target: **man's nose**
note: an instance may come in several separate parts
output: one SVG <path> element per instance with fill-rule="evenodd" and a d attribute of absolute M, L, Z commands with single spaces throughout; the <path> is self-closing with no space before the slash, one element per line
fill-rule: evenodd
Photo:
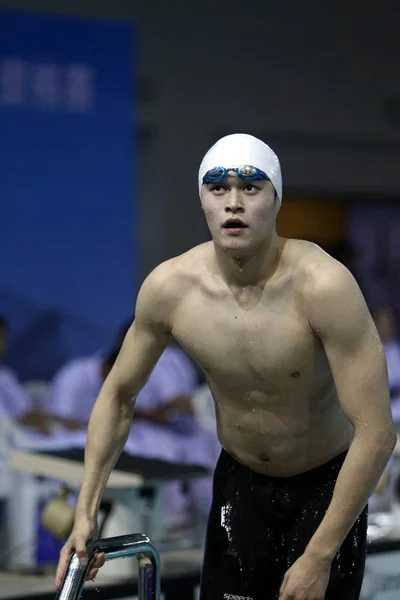
<path fill-rule="evenodd" d="M 230 190 L 229 194 L 227 195 L 227 199 L 225 209 L 226 212 L 234 212 L 232 213 L 240 212 L 244 212 L 244 206 L 240 191 L 234 188 Z"/>

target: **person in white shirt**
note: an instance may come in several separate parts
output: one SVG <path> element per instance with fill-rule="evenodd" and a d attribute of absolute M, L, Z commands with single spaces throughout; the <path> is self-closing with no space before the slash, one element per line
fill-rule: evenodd
<path fill-rule="evenodd" d="M 3 364 L 6 354 L 8 346 L 8 324 L 7 320 L 4 316 L 0 315 L 0 413 L 5 414 L 16 423 L 22 426 L 32 429 L 41 434 L 49 434 L 51 431 L 51 420 L 48 415 L 44 414 L 41 410 L 37 409 L 19 381 L 17 375 L 9 368 Z"/>
<path fill-rule="evenodd" d="M 161 355 L 148 380 L 138 396 L 135 408 L 135 416 L 128 439 L 125 445 L 125 451 L 129 454 L 184 464 L 194 464 L 203 466 L 213 471 L 221 449 L 217 437 L 200 426 L 194 414 L 191 403 L 191 398 L 197 386 L 196 371 L 192 362 L 185 352 L 175 344 L 170 344 Z M 104 356 L 97 355 L 75 359 L 62 367 L 53 379 L 47 403 L 47 409 L 54 420 L 64 425 L 69 429 L 86 430 L 90 415 L 99 392 L 118 355 L 121 344 L 127 329 L 123 326 L 111 351 Z M 175 484 L 168 485 L 165 491 L 166 500 L 166 516 L 172 524 L 181 522 L 181 513 L 185 510 L 187 517 L 193 511 L 203 514 L 207 512 L 211 503 L 212 487 L 211 476 L 190 482 L 186 487 L 188 493 L 182 496 L 182 486 Z"/>

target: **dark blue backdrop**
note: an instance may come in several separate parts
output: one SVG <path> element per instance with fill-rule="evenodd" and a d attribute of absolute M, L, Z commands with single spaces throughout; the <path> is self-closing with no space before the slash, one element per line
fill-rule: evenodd
<path fill-rule="evenodd" d="M 134 309 L 136 260 L 135 256 L 133 171 L 134 161 L 134 54 L 132 25 L 124 23 L 82 20 L 0 12 L 0 311 L 10 318 L 12 341 L 8 361 L 19 373 L 22 379 L 49 376 L 66 359 L 108 346 L 115 329 Z"/>

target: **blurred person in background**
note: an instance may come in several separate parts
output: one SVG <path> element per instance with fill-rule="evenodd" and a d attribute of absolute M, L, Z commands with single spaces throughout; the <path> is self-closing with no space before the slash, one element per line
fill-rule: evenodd
<path fill-rule="evenodd" d="M 0 315 L 0 412 L 6 415 L 10 418 L 17 424 L 23 427 L 29 428 L 41 434 L 47 435 L 51 433 L 52 425 L 52 421 L 50 417 L 34 406 L 32 401 L 19 381 L 15 373 L 3 364 L 6 354 L 8 346 L 8 323 L 6 318 Z"/>
<path fill-rule="evenodd" d="M 62 367 L 53 378 L 47 401 L 47 407 L 54 420 L 68 428 L 75 430 L 86 430 L 91 412 L 100 389 L 114 365 L 127 330 L 129 326 L 124 324 L 117 335 L 111 350 L 104 355 L 99 354 L 73 359 Z M 135 418 L 156 425 L 165 425 L 170 422 L 173 414 L 176 421 L 179 415 L 184 418 L 189 409 L 189 403 L 186 395 L 173 397 L 168 392 L 170 385 L 165 373 L 168 373 L 168 363 L 165 358 L 173 352 L 166 354 L 159 362 L 156 373 L 162 383 L 162 387 L 165 392 L 162 397 L 167 396 L 171 400 L 161 402 L 159 389 L 154 390 L 156 378 L 152 375 L 143 394 L 143 401 L 136 405 Z M 157 395 L 159 399 L 151 401 Z"/>
<path fill-rule="evenodd" d="M 187 354 L 176 344 L 170 344 L 164 351 L 137 399 L 133 423 L 124 449 L 128 454 L 185 464 L 197 464 L 212 470 L 215 466 L 220 450 L 217 438 L 200 426 L 193 412 L 191 398 L 197 386 L 196 369 Z M 71 430 L 86 431 L 90 415 L 101 388 L 115 362 L 128 327 L 124 325 L 118 333 L 112 348 L 105 356 L 96 355 L 73 360 L 61 368 L 53 380 L 48 399 L 48 410 L 55 421 Z M 165 485 L 165 516 L 172 528 L 190 520 L 193 515 L 208 513 L 212 494 L 212 476 L 189 482 L 183 486 L 179 484 Z"/>
<path fill-rule="evenodd" d="M 120 336 L 124 335 L 124 331 L 120 331 L 112 349 L 104 355 L 97 354 L 74 359 L 65 364 L 55 375 L 52 381 L 47 400 L 47 409 L 57 423 L 68 429 L 75 430 L 85 430 L 88 422 L 91 411 L 99 390 L 110 372 L 118 354 L 120 342 Z"/>
<path fill-rule="evenodd" d="M 400 394 L 400 339 L 398 334 L 395 316 L 393 308 L 389 306 L 378 306 L 373 313 L 374 321 L 381 339 L 387 362 L 389 385 L 391 398 L 397 398 Z"/>
<path fill-rule="evenodd" d="M 387 305 L 383 305 L 376 308 L 373 312 L 375 324 L 381 339 L 387 363 L 389 385 L 391 401 L 392 414 L 397 429 L 400 425 L 400 340 L 397 327 L 395 313 L 392 307 Z"/>

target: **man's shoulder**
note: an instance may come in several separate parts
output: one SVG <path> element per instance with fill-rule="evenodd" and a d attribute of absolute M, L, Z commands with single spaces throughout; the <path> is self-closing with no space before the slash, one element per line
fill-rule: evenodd
<path fill-rule="evenodd" d="M 163 295 L 177 294 L 181 295 L 187 287 L 195 284 L 204 268 L 205 263 L 210 253 L 210 242 L 194 247 L 180 255 L 174 257 L 160 264 L 151 272 L 146 281 L 153 291 L 157 291 Z"/>
<path fill-rule="evenodd" d="M 346 291 L 354 285 L 354 279 L 352 275 L 346 267 L 316 244 L 311 242 L 300 240 L 288 240 L 287 246 L 288 256 L 293 272 L 294 285 L 301 294 L 311 299 L 318 299 L 325 296 L 330 293 L 335 292 Z"/>

